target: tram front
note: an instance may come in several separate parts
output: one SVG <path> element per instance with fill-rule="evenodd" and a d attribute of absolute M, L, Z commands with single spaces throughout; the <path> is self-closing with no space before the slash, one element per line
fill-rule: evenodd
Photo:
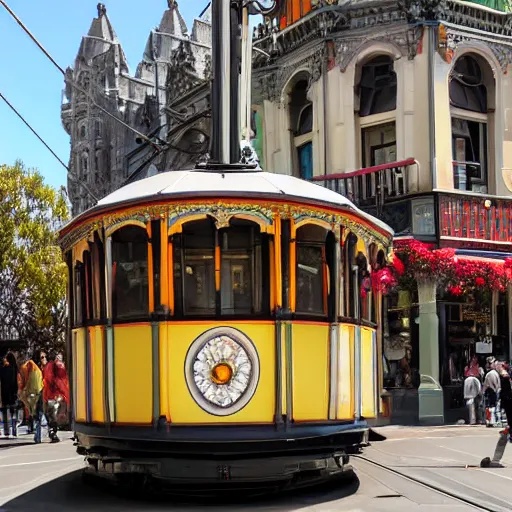
<path fill-rule="evenodd" d="M 388 252 L 392 234 L 389 228 L 355 208 L 346 198 L 328 190 L 292 177 L 251 170 L 202 170 L 164 173 L 124 187 L 72 221 L 61 233 L 61 242 L 69 268 L 72 329 L 68 347 L 72 363 L 73 423 L 79 449 L 94 473 L 114 475 L 143 474 L 181 484 L 228 482 L 286 484 L 323 478 L 347 470 L 348 456 L 368 443 L 367 419 L 378 417 L 379 393 L 378 292 L 359 293 L 366 272 Z"/>

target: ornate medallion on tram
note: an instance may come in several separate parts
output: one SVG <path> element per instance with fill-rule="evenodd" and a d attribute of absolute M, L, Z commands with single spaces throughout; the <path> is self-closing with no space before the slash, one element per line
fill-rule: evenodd
<path fill-rule="evenodd" d="M 200 335 L 192 344 L 187 354 L 185 366 L 185 376 L 188 388 L 196 403 L 208 413 L 219 416 L 228 416 L 240 411 L 250 401 L 256 390 L 259 378 L 259 361 L 257 352 L 251 340 L 244 334 L 236 329 L 228 327 L 220 327 L 211 329 Z"/>

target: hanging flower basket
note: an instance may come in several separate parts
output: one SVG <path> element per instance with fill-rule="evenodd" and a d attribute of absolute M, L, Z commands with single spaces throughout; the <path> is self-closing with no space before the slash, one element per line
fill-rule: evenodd
<path fill-rule="evenodd" d="M 512 281 L 512 258 L 507 259 L 504 264 L 493 262 L 466 259 L 457 257 L 453 248 L 436 249 L 433 244 L 427 244 L 416 240 L 396 241 L 389 268 L 391 275 L 384 278 L 388 284 L 386 290 L 387 294 L 392 290 L 407 292 L 415 290 L 419 281 L 427 281 L 434 282 L 440 288 L 455 297 L 470 296 L 477 302 L 483 305 L 489 303 L 493 291 L 504 292 Z"/>

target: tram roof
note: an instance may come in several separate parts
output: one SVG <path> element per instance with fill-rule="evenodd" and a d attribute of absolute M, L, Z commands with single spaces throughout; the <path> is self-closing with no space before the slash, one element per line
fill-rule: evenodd
<path fill-rule="evenodd" d="M 183 199 L 187 198 L 228 197 L 253 198 L 258 199 L 294 200 L 303 203 L 319 203 L 332 207 L 348 209 L 392 235 L 393 231 L 387 224 L 360 210 L 349 200 L 343 196 L 324 187 L 292 176 L 256 170 L 225 170 L 219 169 L 214 172 L 209 170 L 189 170 L 164 172 L 142 180 L 131 183 L 115 191 L 99 201 L 97 205 L 73 220 L 74 221 L 95 211 L 106 210 L 115 207 L 127 206 L 146 201 L 178 198 Z"/>

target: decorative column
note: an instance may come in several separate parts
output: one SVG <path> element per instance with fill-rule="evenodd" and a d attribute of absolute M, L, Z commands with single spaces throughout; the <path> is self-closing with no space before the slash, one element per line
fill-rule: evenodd
<path fill-rule="evenodd" d="M 443 391 L 439 382 L 439 322 L 436 305 L 436 280 L 422 279 L 417 281 L 419 302 L 419 353 L 421 382 L 418 390 L 419 406 L 419 420 L 421 424 L 444 424 L 444 412 Z"/>

